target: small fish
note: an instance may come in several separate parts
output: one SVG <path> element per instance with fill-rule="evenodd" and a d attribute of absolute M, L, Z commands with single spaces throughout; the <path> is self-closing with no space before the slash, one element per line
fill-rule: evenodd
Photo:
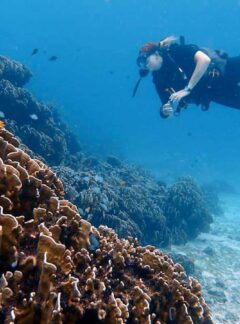
<path fill-rule="evenodd" d="M 120 186 L 122 186 L 122 187 L 126 185 L 126 181 L 122 180 L 119 182 Z"/>
<path fill-rule="evenodd" d="M 37 49 L 39 48 L 34 48 L 36 49 L 33 49 L 31 56 L 32 54 L 32 56 L 37 54 L 39 50 Z"/>
<path fill-rule="evenodd" d="M 38 120 L 38 116 L 35 114 L 30 114 L 29 117 L 34 120 Z"/>
<path fill-rule="evenodd" d="M 191 135 L 192 137 L 192 133 L 190 132 L 188 132 L 187 135 L 188 136 L 190 137 Z"/>
<path fill-rule="evenodd" d="M 3 121 L 0 121 L 0 129 L 4 128 L 5 124 Z"/>
<path fill-rule="evenodd" d="M 3 111 L 0 111 L 0 118 L 5 118 L 5 115 Z"/>
<path fill-rule="evenodd" d="M 57 60 L 58 57 L 56 56 L 52 56 L 47 60 L 49 61 L 53 61 Z"/>
<path fill-rule="evenodd" d="M 97 238 L 92 234 L 90 234 L 89 239 L 90 239 L 90 243 L 91 245 L 89 246 L 89 250 L 91 251 L 95 251 L 99 246 L 99 242 Z"/>
<path fill-rule="evenodd" d="M 100 175 L 95 175 L 94 179 L 96 182 L 103 183 L 103 177 L 99 176 Z"/>

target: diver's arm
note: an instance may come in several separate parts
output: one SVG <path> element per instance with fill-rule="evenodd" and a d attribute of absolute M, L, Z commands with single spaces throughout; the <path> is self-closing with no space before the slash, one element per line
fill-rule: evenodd
<path fill-rule="evenodd" d="M 209 64 L 210 64 L 211 60 L 206 54 L 201 51 L 197 51 L 194 57 L 196 64 L 194 71 L 189 81 L 187 88 L 192 89 L 193 89 L 200 80 L 205 73 L 208 68 Z"/>
<path fill-rule="evenodd" d="M 192 89 L 193 89 L 203 76 L 207 70 L 211 60 L 206 54 L 201 51 L 197 51 L 194 56 L 194 59 L 196 63 L 196 65 L 192 75 L 187 86 L 182 90 L 178 91 L 174 93 L 170 96 L 170 101 L 175 104 L 178 104 L 180 101 L 182 99 L 190 94 Z"/>

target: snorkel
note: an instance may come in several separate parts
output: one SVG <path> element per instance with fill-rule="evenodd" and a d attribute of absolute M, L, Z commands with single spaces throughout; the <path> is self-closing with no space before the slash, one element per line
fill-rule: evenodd
<path fill-rule="evenodd" d="M 132 97 L 135 97 L 136 94 L 139 86 L 143 78 L 148 75 L 149 71 L 146 69 L 140 69 L 139 72 L 140 77 L 139 78 L 133 90 Z"/>
<path fill-rule="evenodd" d="M 135 97 L 136 94 L 140 84 L 143 78 L 147 76 L 149 73 L 149 71 L 146 65 L 147 65 L 147 60 L 149 56 L 155 53 L 163 54 L 162 53 L 162 51 L 160 43 L 156 43 L 150 42 L 140 49 L 138 57 L 136 62 L 138 67 L 139 67 L 139 76 L 140 76 L 133 90 L 132 97 Z"/>

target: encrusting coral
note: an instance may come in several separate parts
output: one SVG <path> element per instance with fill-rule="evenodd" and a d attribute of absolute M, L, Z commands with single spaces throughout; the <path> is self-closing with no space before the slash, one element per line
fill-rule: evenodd
<path fill-rule="evenodd" d="M 6 129 L 0 129 L 0 198 L 0 267 L 1 271 L 0 288 L 0 323 L 37 323 L 69 323 L 100 323 L 113 324 L 128 323 L 150 324 L 177 323 L 181 324 L 194 323 L 212 323 L 211 315 L 201 294 L 201 287 L 197 280 L 186 276 L 183 268 L 180 264 L 176 264 L 166 255 L 152 246 L 141 247 L 136 238 L 120 239 L 114 231 L 104 226 L 96 228 L 81 218 L 76 207 L 64 198 L 63 187 L 60 181 L 52 171 L 40 161 L 32 159 L 20 149 L 17 140 Z"/>

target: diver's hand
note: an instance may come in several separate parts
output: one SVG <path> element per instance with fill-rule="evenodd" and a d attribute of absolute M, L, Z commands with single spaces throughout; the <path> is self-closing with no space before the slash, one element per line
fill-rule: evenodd
<path fill-rule="evenodd" d="M 173 116 L 174 110 L 173 112 L 173 108 L 169 102 L 165 104 L 160 108 L 160 113 L 162 117 L 166 118 L 167 117 Z"/>
<path fill-rule="evenodd" d="M 181 100 L 182 99 L 187 96 L 192 92 L 186 87 L 185 89 L 175 92 L 171 95 L 169 99 L 170 99 L 170 100 L 174 105 L 179 103 Z"/>

